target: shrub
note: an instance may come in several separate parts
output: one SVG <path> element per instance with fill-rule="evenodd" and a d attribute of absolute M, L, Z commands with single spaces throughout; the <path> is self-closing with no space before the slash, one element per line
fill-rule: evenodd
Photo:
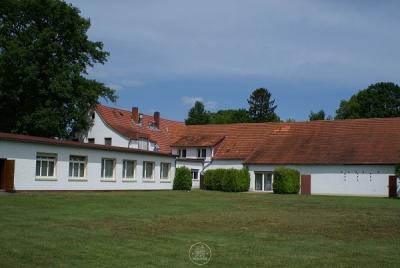
<path fill-rule="evenodd" d="M 180 167 L 176 169 L 175 178 L 174 177 L 173 188 L 175 190 L 183 190 L 190 191 L 192 187 L 192 178 L 191 171 L 186 167 Z"/>
<path fill-rule="evenodd" d="M 214 170 L 209 170 L 205 172 L 204 177 L 204 185 L 207 190 L 214 190 L 230 192 L 239 192 L 248 191 L 250 183 L 250 177 L 249 173 L 247 169 L 240 169 L 242 170 L 234 169 L 216 169 Z"/>
<path fill-rule="evenodd" d="M 294 169 L 292 169 L 284 167 L 279 167 L 274 170 L 273 175 L 274 173 L 273 189 L 274 193 L 281 194 L 298 194 L 298 193 L 300 189 L 300 172 Z"/>
<path fill-rule="evenodd" d="M 395 168 L 395 173 L 396 177 L 400 178 L 400 164 L 397 164 Z"/>

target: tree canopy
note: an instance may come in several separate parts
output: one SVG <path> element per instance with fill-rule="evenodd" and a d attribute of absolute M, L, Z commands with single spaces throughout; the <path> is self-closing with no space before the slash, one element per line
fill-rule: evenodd
<path fill-rule="evenodd" d="M 233 110 L 235 109 L 231 109 L 227 110 L 220 110 L 215 113 L 211 113 L 209 114 L 210 118 L 209 122 L 212 124 L 222 124 L 241 123 L 252 122 L 252 120 L 250 117 L 249 112 L 245 109 L 241 109 Z"/>
<path fill-rule="evenodd" d="M 196 101 L 193 107 L 189 110 L 188 114 L 188 118 L 184 121 L 187 125 L 191 125 L 208 124 L 209 122 L 209 112 L 205 110 L 204 104 L 202 102 L 198 101 Z"/>
<path fill-rule="evenodd" d="M 342 100 L 339 108 L 336 112 L 336 119 L 365 118 L 400 117 L 400 87 L 396 84 L 389 82 L 380 82 L 372 85 L 354 95 L 348 100 Z"/>
<path fill-rule="evenodd" d="M 309 116 L 309 120 L 311 121 L 318 120 L 325 120 L 325 112 L 322 110 L 318 111 L 320 112 L 315 112 L 311 111 Z"/>
<path fill-rule="evenodd" d="M 80 17 L 80 11 L 71 5 L 59 0 L 2 0 L 0 4 L 0 131 L 28 134 L 40 136 L 66 138 L 70 137 L 89 128 L 91 123 L 89 113 L 98 102 L 99 98 L 112 101 L 116 99 L 115 92 L 101 83 L 87 78 L 87 68 L 92 67 L 97 63 L 104 64 L 109 53 L 103 50 L 103 44 L 99 42 L 93 42 L 88 39 L 87 32 L 90 26 L 90 20 Z"/>
<path fill-rule="evenodd" d="M 253 91 L 248 100 L 249 108 L 249 112 L 250 116 L 254 122 L 259 122 L 280 121 L 279 117 L 276 115 L 275 110 L 278 106 L 274 104 L 275 100 L 271 98 L 271 93 L 267 89 L 263 88 L 259 88 Z"/>

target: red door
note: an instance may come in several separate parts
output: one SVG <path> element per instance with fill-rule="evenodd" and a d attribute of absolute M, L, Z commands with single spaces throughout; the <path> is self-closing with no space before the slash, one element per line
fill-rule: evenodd
<path fill-rule="evenodd" d="M 394 198 L 398 197 L 397 196 L 397 180 L 396 176 L 389 176 L 389 197 Z"/>
<path fill-rule="evenodd" d="M 310 195 L 311 193 L 311 175 L 301 175 L 301 195 Z"/>
<path fill-rule="evenodd" d="M 15 160 L 6 160 L 4 164 L 3 172 L 4 176 L 4 184 L 5 191 L 12 192 L 14 191 L 14 174 L 15 164 Z"/>

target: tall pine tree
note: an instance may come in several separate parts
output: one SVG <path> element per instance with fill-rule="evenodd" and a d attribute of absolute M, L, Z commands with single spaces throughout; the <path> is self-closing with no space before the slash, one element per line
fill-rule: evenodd
<path fill-rule="evenodd" d="M 253 91 L 248 100 L 249 108 L 249 113 L 254 122 L 264 122 L 279 121 L 280 119 L 275 112 L 277 105 L 275 105 L 275 100 L 271 98 L 271 93 L 267 89 L 263 88 L 259 88 Z"/>

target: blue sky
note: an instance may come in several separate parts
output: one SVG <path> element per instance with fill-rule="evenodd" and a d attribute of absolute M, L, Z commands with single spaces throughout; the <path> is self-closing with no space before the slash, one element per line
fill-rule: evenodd
<path fill-rule="evenodd" d="M 202 100 L 211 111 L 230 108 L 248 108 L 247 99 L 254 88 L 268 87 L 276 101 L 278 114 L 282 119 L 293 118 L 297 120 L 306 120 L 310 111 L 324 109 L 327 114 L 334 115 L 339 103 L 370 84 L 381 81 L 400 83 L 400 1 L 323 1 L 281 0 L 277 1 L 253 0 L 200 0 L 109 1 L 73 0 L 69 2 L 80 9 L 84 17 L 90 18 L 92 25 L 89 31 L 90 39 L 104 42 L 105 48 L 111 54 L 105 66 L 97 65 L 90 72 L 90 76 L 117 90 L 118 100 L 113 106 L 129 109 L 137 105 L 142 112 L 149 113 L 159 110 L 162 116 L 170 119 L 183 120 L 194 100 Z"/>

